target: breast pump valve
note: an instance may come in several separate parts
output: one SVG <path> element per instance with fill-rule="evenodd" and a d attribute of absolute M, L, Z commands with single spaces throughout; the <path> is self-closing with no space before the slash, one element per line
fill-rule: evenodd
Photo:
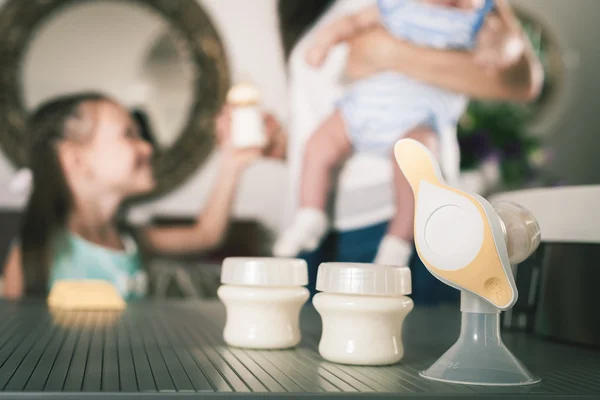
<path fill-rule="evenodd" d="M 444 183 L 438 164 L 429 150 L 419 142 L 411 139 L 402 139 L 395 146 L 396 161 L 411 186 L 415 199 L 415 218 L 414 229 L 415 245 L 419 256 L 429 271 L 441 281 L 461 291 L 461 330 L 457 342 L 429 368 L 419 374 L 424 378 L 452 383 L 479 385 L 493 385 L 512 386 L 538 383 L 540 379 L 532 375 L 505 346 L 500 335 L 500 312 L 509 309 L 515 304 L 518 294 L 512 271 L 511 264 L 522 262 L 534 252 L 540 243 L 540 229 L 533 215 L 527 210 L 513 203 L 501 202 L 492 205 L 479 195 L 466 193 Z"/>
<path fill-rule="evenodd" d="M 504 201 L 499 201 L 492 204 L 494 209 L 500 218 L 503 227 L 510 263 L 514 265 L 524 261 L 535 252 L 540 243 L 541 235 L 539 225 L 533 214 L 528 210 L 521 206 L 515 203 Z"/>

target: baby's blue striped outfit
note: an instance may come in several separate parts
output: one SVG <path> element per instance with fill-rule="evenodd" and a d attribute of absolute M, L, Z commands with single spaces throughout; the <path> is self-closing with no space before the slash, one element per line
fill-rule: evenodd
<path fill-rule="evenodd" d="M 339 102 L 338 107 L 345 122 L 349 137 L 355 151 L 380 153 L 388 155 L 394 143 L 416 126 L 426 124 L 439 133 L 450 127 L 455 128 L 459 118 L 466 108 L 468 99 L 463 95 L 420 82 L 396 72 L 384 72 L 354 83 Z M 441 49 L 473 49 L 476 35 L 486 15 L 493 7 L 493 0 L 486 0 L 482 9 L 470 11 L 432 5 L 416 0 L 377 0 L 383 24 L 392 35 L 420 46 Z"/>

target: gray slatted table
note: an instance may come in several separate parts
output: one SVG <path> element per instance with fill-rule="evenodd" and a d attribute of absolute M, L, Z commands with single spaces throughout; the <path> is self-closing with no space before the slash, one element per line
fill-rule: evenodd
<path fill-rule="evenodd" d="M 458 334 L 459 312 L 453 309 L 415 309 L 407 319 L 404 333 L 406 353 L 403 363 L 389 367 L 351 367 L 322 361 L 316 350 L 320 333 L 320 320 L 314 309 L 307 307 L 302 314 L 303 342 L 297 349 L 284 351 L 250 351 L 225 347 L 221 335 L 224 319 L 224 308 L 217 302 L 146 302 L 130 305 L 122 315 L 107 312 L 50 314 L 43 302 L 28 301 L 19 303 L 0 302 L 0 397 L 31 398 L 110 398 L 173 397 L 182 398 L 203 396 L 220 398 L 242 394 L 251 396 L 296 397 L 308 394 L 318 397 L 370 397 L 374 396 L 452 398 L 476 397 L 522 398 L 537 395 L 543 398 L 600 395 L 600 351 L 579 348 L 548 342 L 522 334 L 505 334 L 505 342 L 533 372 L 542 376 L 543 384 L 517 388 L 500 388 L 454 385 L 424 380 L 418 377 L 418 371 L 427 367 L 452 344 Z"/>

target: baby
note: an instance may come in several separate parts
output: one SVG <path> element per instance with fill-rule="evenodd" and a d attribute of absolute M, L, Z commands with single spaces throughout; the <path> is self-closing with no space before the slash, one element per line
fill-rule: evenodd
<path fill-rule="evenodd" d="M 337 105 L 336 110 L 314 133 L 308 143 L 303 163 L 300 206 L 291 225 L 276 242 L 273 251 L 276 256 L 291 257 L 303 252 L 316 249 L 329 228 L 325 211 L 334 171 L 353 152 L 371 152 L 391 157 L 394 143 L 402 138 L 409 137 L 420 141 L 434 151 L 441 135 L 455 132 L 456 125 L 468 102 L 465 96 L 420 82 L 395 72 L 384 72 L 354 83 Z M 378 0 L 377 6 L 366 11 L 354 20 L 343 19 L 324 29 L 321 42 L 326 43 L 331 32 L 354 28 L 347 24 L 368 25 L 377 19 L 393 35 L 416 45 L 440 49 L 458 49 L 469 50 L 474 47 L 476 35 L 487 14 L 494 6 L 493 0 Z M 397 211 L 379 248 L 375 263 L 391 265 L 405 265 L 411 255 L 414 207 L 411 189 L 398 168 L 394 168 Z"/>

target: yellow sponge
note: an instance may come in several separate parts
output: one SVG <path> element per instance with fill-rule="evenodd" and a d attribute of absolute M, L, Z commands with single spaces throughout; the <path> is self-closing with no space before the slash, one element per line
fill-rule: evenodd
<path fill-rule="evenodd" d="M 115 288 L 110 282 L 99 280 L 62 280 L 55 283 L 52 288 L 47 300 L 48 306 L 53 309 L 70 310 L 96 310 L 100 311 L 123 310 L 126 305 L 124 301 Z"/>

